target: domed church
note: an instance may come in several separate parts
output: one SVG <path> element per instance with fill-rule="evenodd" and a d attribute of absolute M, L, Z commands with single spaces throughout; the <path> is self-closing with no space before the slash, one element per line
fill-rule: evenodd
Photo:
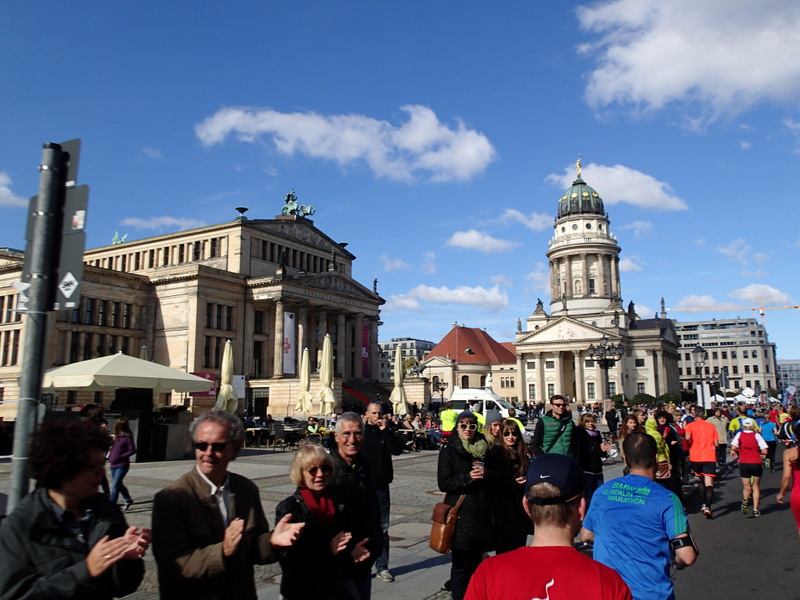
<path fill-rule="evenodd" d="M 640 318 L 632 301 L 623 308 L 619 266 L 620 248 L 609 227 L 610 223 L 600 194 L 583 180 L 579 158 L 577 165 L 577 178 L 559 199 L 553 237 L 549 243 L 550 294 L 549 311 L 540 300 L 524 324 L 519 320 L 514 344 L 517 361 L 517 375 L 524 401 L 546 402 L 553 394 L 560 394 L 582 403 L 600 401 L 622 393 L 629 398 L 643 392 L 656 397 L 666 393 L 680 393 L 678 363 L 678 341 L 672 321 L 666 317 L 662 299 L 661 313 L 650 318 Z"/>

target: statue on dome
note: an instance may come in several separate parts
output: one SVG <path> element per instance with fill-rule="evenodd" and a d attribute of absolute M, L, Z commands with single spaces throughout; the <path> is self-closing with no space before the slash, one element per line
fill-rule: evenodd
<path fill-rule="evenodd" d="M 576 162 L 577 174 L 577 178 L 580 179 L 582 175 L 581 158 L 581 154 L 579 154 L 579 157 Z"/>

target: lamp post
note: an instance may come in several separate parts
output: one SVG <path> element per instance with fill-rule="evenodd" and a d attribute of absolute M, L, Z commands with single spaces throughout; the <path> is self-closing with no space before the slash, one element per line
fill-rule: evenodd
<path fill-rule="evenodd" d="M 437 388 L 439 392 L 441 402 L 444 402 L 444 395 L 443 397 L 444 392 L 448 385 L 447 383 L 440 380 L 437 384 Z"/>
<path fill-rule="evenodd" d="M 708 355 L 707 351 L 702 346 L 698 344 L 692 351 L 695 366 L 699 375 L 699 385 L 698 400 L 701 406 L 705 409 L 705 396 L 703 386 L 704 381 L 703 378 L 703 371 Z"/>
<path fill-rule="evenodd" d="M 624 351 L 623 344 L 610 344 L 606 335 L 604 334 L 596 348 L 592 343 L 588 350 L 589 356 L 603 369 L 605 378 L 603 392 L 605 397 L 600 399 L 603 401 L 606 397 L 610 398 L 610 394 L 609 369 L 614 366 L 617 360 L 620 360 Z"/>

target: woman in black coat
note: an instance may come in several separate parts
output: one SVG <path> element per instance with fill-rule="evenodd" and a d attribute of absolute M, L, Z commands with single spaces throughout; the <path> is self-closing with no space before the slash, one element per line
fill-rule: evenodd
<path fill-rule="evenodd" d="M 294 494 L 280 502 L 276 509 L 276 518 L 279 522 L 287 513 L 292 515 L 291 523 L 305 523 L 302 534 L 279 560 L 282 569 L 281 596 L 288 600 L 302 600 L 308 598 L 323 600 L 342 600 L 351 598 L 344 585 L 352 565 L 369 558 L 369 551 L 364 548 L 365 541 L 352 539 L 353 528 L 348 526 L 348 514 L 341 497 L 331 492 L 328 485 L 334 466 L 330 455 L 320 446 L 307 442 L 298 449 L 290 470 L 290 478 L 298 487 Z"/>
<path fill-rule="evenodd" d="M 603 466 L 603 458 L 607 458 L 607 451 L 611 449 L 610 445 L 604 443 L 601 434 L 597 429 L 596 418 L 592 413 L 583 413 L 575 430 L 576 442 L 576 457 L 584 472 L 586 481 L 585 499 L 588 510 L 594 491 L 604 483 Z"/>
<path fill-rule="evenodd" d="M 516 421 L 509 419 L 501 422 L 500 431 L 488 452 L 486 460 L 486 478 L 493 517 L 495 548 L 498 555 L 525 546 L 528 534 L 533 534 L 533 523 L 525 511 L 522 502 L 527 472 L 530 461 L 522 434 Z"/>
<path fill-rule="evenodd" d="M 455 505 L 461 495 L 466 495 L 460 509 L 452 547 L 452 560 L 450 586 L 453 600 L 463 600 L 470 578 L 481 562 L 484 552 L 492 547 L 492 528 L 490 507 L 484 477 L 484 463 L 488 450 L 488 445 L 482 435 L 477 432 L 477 419 L 473 413 L 466 411 L 457 416 L 455 431 L 440 452 L 438 466 L 438 487 L 445 495 L 445 503 Z"/>

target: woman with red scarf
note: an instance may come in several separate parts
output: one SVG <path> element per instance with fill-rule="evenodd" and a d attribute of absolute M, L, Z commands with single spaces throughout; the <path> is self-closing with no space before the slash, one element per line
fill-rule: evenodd
<path fill-rule="evenodd" d="M 276 509 L 276 517 L 279 521 L 287 514 L 292 514 L 291 523 L 305 523 L 302 535 L 279 561 L 282 569 L 281 595 L 288 600 L 297 600 L 311 598 L 323 600 L 336 600 L 350 597 L 341 586 L 348 564 L 362 561 L 369 557 L 369 552 L 365 547 L 366 540 L 353 540 L 345 515 L 345 509 L 340 500 L 327 487 L 333 468 L 332 459 L 325 449 L 315 444 L 307 443 L 301 445 L 295 455 L 290 471 L 290 480 L 298 487 L 294 494 L 281 502 Z"/>

